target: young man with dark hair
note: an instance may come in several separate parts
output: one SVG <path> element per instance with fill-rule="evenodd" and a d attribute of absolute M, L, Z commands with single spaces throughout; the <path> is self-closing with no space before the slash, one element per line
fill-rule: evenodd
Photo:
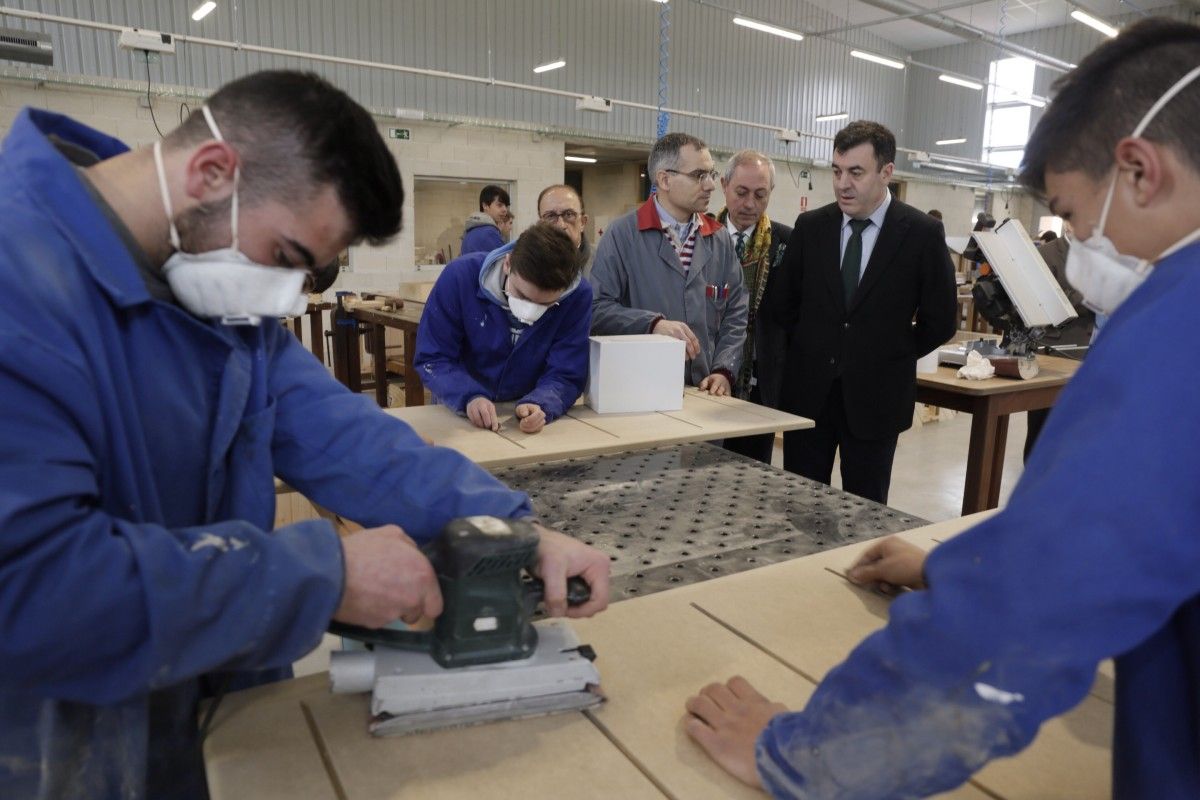
<path fill-rule="evenodd" d="M 876 122 L 855 121 L 837 133 L 832 147 L 834 203 L 799 216 L 782 263 L 768 286 L 761 308 L 769 321 L 789 332 L 780 408 L 815 420 L 814 429 L 784 433 L 784 466 L 788 470 L 828 485 L 839 450 L 843 490 L 886 504 L 898 434 L 912 426 L 915 391 L 916 360 L 949 339 L 955 330 L 957 313 L 955 280 L 941 221 L 893 198 L 889 190 L 896 150 L 894 135 Z"/>
<path fill-rule="evenodd" d="M 947 792 L 994 758 L 1010 755 L 1030 744 L 1043 722 L 1072 708 L 1088 694 L 1102 658 L 1117 659 L 1112 796 L 1128 798 L 1200 798 L 1200 505 L 1196 488 L 1200 483 L 1200 351 L 1177 345 L 1193 336 L 1200 293 L 1200 140 L 1194 132 L 1200 113 L 1200 27 L 1152 18 L 1133 24 L 1094 51 L 1063 79 L 1027 145 L 1021 181 L 1047 197 L 1051 211 L 1070 221 L 1078 238 L 1068 253 L 1067 275 L 1091 306 L 1112 315 L 1078 373 L 1063 392 L 1006 509 L 928 554 L 894 538 L 880 541 L 849 571 L 853 580 L 916 588 L 892 601 L 887 627 L 867 639 L 820 684 L 802 713 L 786 713 L 740 680 L 707 688 L 689 703 L 688 730 L 727 770 L 782 797 L 915 797 Z"/>
<path fill-rule="evenodd" d="M 657 190 L 640 208 L 613 221 L 598 245 L 591 278 L 594 285 L 593 334 L 608 335 L 659 333 L 685 342 L 685 382 L 715 395 L 730 395 L 742 362 L 748 304 L 741 267 L 727 231 L 705 212 L 719 176 L 707 146 L 697 137 L 681 133 L 668 133 L 655 143 L 648 158 L 648 172 Z"/>
<path fill-rule="evenodd" d="M 442 272 L 429 297 L 418 330 L 415 363 L 423 381 L 437 400 L 481 428 L 499 430 L 495 403 L 515 401 L 520 430 L 535 434 L 571 407 L 587 385 L 592 289 L 582 276 L 575 243 L 553 223 L 539 222 L 522 233 L 515 242 L 487 254 L 477 253 L 456 258 Z"/>
<path fill-rule="evenodd" d="M 0 577 L 0 797 L 206 797 L 196 711 L 202 696 L 287 676 L 292 662 L 318 644 L 331 619 L 367 626 L 437 616 L 443 605 L 433 568 L 416 543 L 433 538 L 451 517 L 467 515 L 530 516 L 529 502 L 453 451 L 428 446 L 407 426 L 346 391 L 276 319 L 304 307 L 304 283 L 352 242 L 384 242 L 401 228 L 401 175 L 368 112 L 315 74 L 264 71 L 222 87 L 174 133 L 138 151 L 58 114 L 29 108 L 19 114 L 0 152 L 0 276 L 11 304 L 0 320 Z M 599 609 L 605 603 L 608 558 L 542 528 L 541 564 L 563 613 L 566 574 L 589 574 Z M 275 475 L 318 503 L 367 526 L 342 539 L 325 519 L 274 528 Z"/>
<path fill-rule="evenodd" d="M 511 203 L 509 193 L 500 186 L 488 185 L 481 190 L 477 212 L 473 214 L 466 220 L 460 256 L 478 252 L 488 253 L 505 244 L 505 236 L 502 232 L 507 224 L 507 230 L 511 232 L 512 218 L 509 210 Z"/>

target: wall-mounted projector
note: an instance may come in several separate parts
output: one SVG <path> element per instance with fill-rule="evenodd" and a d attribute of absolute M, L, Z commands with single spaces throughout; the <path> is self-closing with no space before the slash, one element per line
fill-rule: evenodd
<path fill-rule="evenodd" d="M 0 27 L 0 59 L 5 59 L 22 62 L 51 66 L 53 62 L 53 52 L 51 38 L 48 34 L 8 28 Z"/>
<path fill-rule="evenodd" d="M 606 113 L 611 112 L 612 101 L 606 98 L 595 96 L 587 96 L 576 99 L 576 111 L 586 111 Z"/>
<path fill-rule="evenodd" d="M 792 129 L 779 129 L 775 134 L 775 139 L 782 142 L 789 143 L 795 143 L 801 141 L 801 136 L 798 130 Z"/>
<path fill-rule="evenodd" d="M 174 54 L 176 50 L 173 37 L 169 34 L 159 32 L 146 29 L 130 28 L 124 28 L 121 32 L 118 42 L 120 48 L 124 49 Z"/>

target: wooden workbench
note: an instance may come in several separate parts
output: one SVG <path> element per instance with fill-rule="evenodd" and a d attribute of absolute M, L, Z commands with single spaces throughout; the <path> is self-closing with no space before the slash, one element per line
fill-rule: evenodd
<path fill-rule="evenodd" d="M 416 431 L 438 445 L 456 449 L 482 466 L 489 468 L 628 451 L 666 445 L 716 440 L 729 437 L 811 428 L 811 420 L 774 409 L 727 397 L 714 397 L 689 386 L 684 391 L 683 408 L 678 411 L 620 414 L 599 414 L 580 403 L 535 435 L 521 432 L 513 411 L 515 403 L 497 404 L 497 414 L 502 423 L 500 432 L 481 429 L 443 406 L 421 406 L 387 409 L 387 413 L 409 423 Z"/>
<path fill-rule="evenodd" d="M 1048 408 L 1054 404 L 1063 387 L 1078 368 L 1080 362 L 1071 359 L 1038 355 L 1040 375 L 1028 380 L 998 378 L 970 380 L 956 378 L 957 367 L 939 366 L 937 373 L 917 373 L 916 402 L 962 411 L 972 415 L 972 422 L 962 509 L 963 515 L 998 507 L 1009 417 L 1012 413 Z"/>
<path fill-rule="evenodd" d="M 698 798 L 761 798 L 719 769 L 687 738 L 681 723 L 686 698 L 705 684 L 741 673 L 767 695 L 795 709 L 803 706 L 818 681 L 862 639 L 886 620 L 888 600 L 852 585 L 838 574 L 854 561 L 863 543 L 617 604 L 598 617 L 572 623 L 581 639 L 595 647 L 608 703 L 592 711 L 390 739 L 374 739 L 367 734 L 368 696 L 332 696 L 326 673 L 233 694 L 222 703 L 204 749 L 212 799 L 401 798 Z M 1034 744 L 1016 757 L 992 762 L 968 784 L 944 796 L 976 800 L 1018 798 L 1098 798 L 1109 796 L 1112 699 L 1096 691 L 1073 711 L 1044 725 Z M 926 548 L 966 527 L 973 520 L 956 520 L 899 534 Z"/>

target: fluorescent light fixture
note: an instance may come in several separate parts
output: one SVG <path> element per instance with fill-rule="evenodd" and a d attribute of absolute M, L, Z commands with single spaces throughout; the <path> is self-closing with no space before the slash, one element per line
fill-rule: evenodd
<path fill-rule="evenodd" d="M 195 9 L 191 16 L 194 21 L 199 21 L 204 18 L 216 8 L 217 3 L 211 0 L 205 2 Z"/>
<path fill-rule="evenodd" d="M 948 145 L 952 145 L 963 144 L 967 142 L 967 138 L 953 138 L 949 139 L 938 140 L 934 143 L 939 146 Z"/>
<path fill-rule="evenodd" d="M 565 155 L 563 160 L 570 162 L 593 164 L 597 163 L 597 159 L 593 157 L 578 156 L 570 155 Z"/>
<path fill-rule="evenodd" d="M 561 59 L 560 59 L 544 63 L 534 67 L 532 72 L 538 74 L 562 68 L 566 65 L 566 61 Z"/>
<path fill-rule="evenodd" d="M 796 41 L 802 41 L 804 37 L 800 33 L 787 29 L 767 24 L 753 20 L 741 17 L 734 17 L 732 21 L 736 25 L 771 34 Z"/>
<path fill-rule="evenodd" d="M 823 122 L 834 121 L 848 118 L 848 112 L 838 112 L 824 115 L 818 115 L 813 119 L 817 122 Z"/>
<path fill-rule="evenodd" d="M 654 2 L 661 4 L 665 4 L 669 2 L 669 0 L 651 0 Z"/>
<path fill-rule="evenodd" d="M 895 69 L 904 69 L 904 64 L 899 61 L 859 50 L 852 50 L 850 54 L 851 56 Z"/>
<path fill-rule="evenodd" d="M 983 89 L 983 84 L 975 81 L 973 81 L 947 74 L 942 74 L 938 76 L 940 81 L 978 91 Z"/>
<path fill-rule="evenodd" d="M 1110 38 L 1115 38 L 1119 33 L 1118 29 L 1100 19 L 1077 8 L 1069 14 L 1073 19 L 1097 31 Z"/>

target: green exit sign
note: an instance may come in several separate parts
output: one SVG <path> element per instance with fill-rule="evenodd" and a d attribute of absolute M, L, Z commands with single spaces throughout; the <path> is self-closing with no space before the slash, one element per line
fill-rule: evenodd
<path fill-rule="evenodd" d="M 393 128 L 389 128 L 389 135 L 391 139 L 406 140 L 411 139 L 411 133 L 410 129 L 391 127 Z"/>

